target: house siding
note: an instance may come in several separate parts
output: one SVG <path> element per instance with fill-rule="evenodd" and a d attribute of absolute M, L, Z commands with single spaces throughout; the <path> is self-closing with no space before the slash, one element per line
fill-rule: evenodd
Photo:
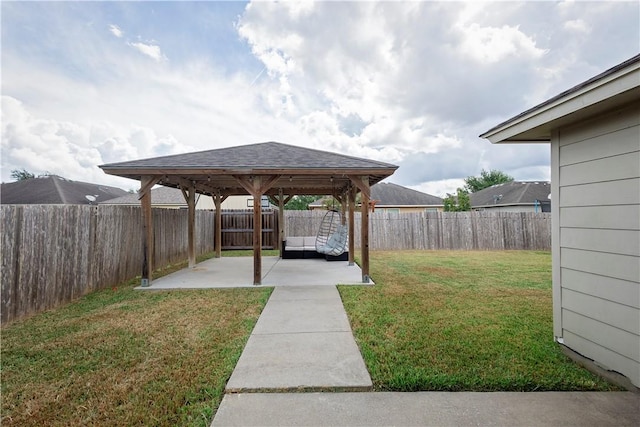
<path fill-rule="evenodd" d="M 629 378 L 633 384 L 640 387 L 640 102 L 635 103 L 623 109 L 558 130 L 552 137 L 552 175 L 558 185 L 551 190 L 557 194 L 559 220 L 554 221 L 554 278 L 554 295 L 560 295 L 560 303 L 554 311 L 555 334 L 562 338 L 564 344 L 607 368 L 621 373 Z"/>

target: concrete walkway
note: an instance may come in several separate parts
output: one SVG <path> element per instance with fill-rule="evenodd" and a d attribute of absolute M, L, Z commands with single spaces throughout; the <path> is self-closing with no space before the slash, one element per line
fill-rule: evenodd
<path fill-rule="evenodd" d="M 226 392 L 260 391 L 369 390 L 373 386 L 370 377 L 352 334 L 348 319 L 336 286 L 314 286 L 276 287 L 264 309 L 226 386 Z"/>
<path fill-rule="evenodd" d="M 427 392 L 409 393 L 367 392 L 373 385 L 354 339 L 336 284 L 362 285 L 360 268 L 344 262 L 328 262 L 319 259 L 301 260 L 281 260 L 277 257 L 263 257 L 263 285 L 276 287 L 263 311 L 227 384 L 225 395 L 213 421 L 212 426 L 481 426 L 640 426 L 640 394 L 625 392 L 600 393 L 588 392 L 565 393 L 553 392 L 521 393 L 466 393 Z M 237 287 L 252 287 L 252 257 L 213 259 L 153 281 L 152 286 L 144 290 Z"/>
<path fill-rule="evenodd" d="M 637 427 L 640 423 L 640 395 L 629 392 L 549 392 L 515 393 L 498 392 L 492 393 L 449 392 L 380 393 L 272 393 L 226 394 L 213 421 L 213 426 L 472 426 L 629 426 Z"/>

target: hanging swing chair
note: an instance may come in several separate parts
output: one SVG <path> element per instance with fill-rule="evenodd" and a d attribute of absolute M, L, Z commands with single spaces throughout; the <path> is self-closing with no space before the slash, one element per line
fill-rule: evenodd
<path fill-rule="evenodd" d="M 346 251 L 348 236 L 348 228 L 343 219 L 341 212 L 335 209 L 330 209 L 325 215 L 321 223 L 317 234 L 315 243 L 317 252 L 325 255 L 336 256 L 340 255 Z"/>

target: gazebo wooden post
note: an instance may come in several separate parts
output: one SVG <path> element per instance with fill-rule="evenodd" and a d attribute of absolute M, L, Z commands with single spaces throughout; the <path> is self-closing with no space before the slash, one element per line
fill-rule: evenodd
<path fill-rule="evenodd" d="M 366 176 L 351 176 L 349 177 L 352 183 L 356 185 L 361 192 L 361 258 L 362 279 L 363 283 L 370 283 L 369 268 L 369 208 L 370 190 L 369 177 L 365 175 Z"/>
<path fill-rule="evenodd" d="M 355 214 L 356 186 L 351 185 L 348 191 L 348 257 L 348 266 L 354 266 L 355 244 L 354 240 Z"/>
<path fill-rule="evenodd" d="M 139 198 L 141 202 L 141 208 L 143 227 L 143 261 L 141 279 L 141 286 L 146 287 L 150 286 L 152 281 L 154 246 L 153 221 L 152 211 L 151 188 L 157 183 L 159 179 L 152 176 L 143 176 L 141 179 L 141 187 L 139 191 Z"/>
<path fill-rule="evenodd" d="M 283 253 L 283 242 L 285 238 L 284 207 L 284 197 L 283 190 L 281 187 L 278 191 L 278 221 L 279 233 L 278 240 L 277 244 L 280 251 L 280 256 L 282 259 Z"/>
<path fill-rule="evenodd" d="M 253 285 L 261 285 L 261 265 L 262 229 L 262 215 L 261 202 L 262 194 L 260 191 L 261 177 L 254 177 L 254 189 L 258 189 L 253 194 L 253 242 L 254 264 L 254 272 Z"/>
<path fill-rule="evenodd" d="M 214 238 L 214 242 L 215 258 L 221 258 L 222 236 L 222 229 L 221 210 L 222 196 L 220 190 L 216 190 L 215 194 L 213 194 L 214 203 L 215 207 L 215 219 L 214 230 L 215 234 Z"/>
<path fill-rule="evenodd" d="M 362 184 L 366 191 L 362 191 L 361 202 L 361 242 L 362 272 L 362 283 L 370 283 L 369 268 L 369 205 L 370 191 L 368 177 L 364 177 L 362 177 Z"/>
<path fill-rule="evenodd" d="M 195 196 L 196 192 L 195 185 L 191 184 L 189 188 L 187 197 L 188 211 L 188 262 L 189 268 L 194 268 L 196 264 L 195 234 Z"/>
<path fill-rule="evenodd" d="M 262 215 L 261 202 L 262 196 L 266 191 L 270 189 L 274 182 L 278 180 L 279 175 L 267 176 L 260 176 L 260 175 L 249 177 L 240 175 L 234 177 L 243 188 L 253 196 L 254 203 L 253 210 L 253 241 L 254 263 L 254 277 L 253 284 L 257 286 L 261 284 L 261 270 L 262 224 Z"/>
<path fill-rule="evenodd" d="M 280 251 L 280 256 L 282 259 L 284 248 L 283 243 L 286 237 L 285 232 L 286 228 L 284 212 L 284 206 L 290 201 L 293 196 L 289 195 L 285 197 L 284 192 L 282 188 L 280 188 L 277 196 L 273 195 L 268 197 L 271 201 L 271 202 L 278 205 L 278 236 L 279 242 L 278 242 L 278 247 Z"/>

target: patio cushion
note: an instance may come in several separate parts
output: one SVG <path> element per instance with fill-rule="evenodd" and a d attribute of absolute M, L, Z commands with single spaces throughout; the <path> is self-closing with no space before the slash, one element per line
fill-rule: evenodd
<path fill-rule="evenodd" d="M 316 249 L 315 245 L 316 237 L 317 236 L 306 236 L 302 239 L 304 239 L 304 250 L 307 251 L 315 251 Z"/>
<path fill-rule="evenodd" d="M 303 250 L 304 248 L 304 237 L 287 237 L 286 244 L 286 249 L 289 250 Z"/>

